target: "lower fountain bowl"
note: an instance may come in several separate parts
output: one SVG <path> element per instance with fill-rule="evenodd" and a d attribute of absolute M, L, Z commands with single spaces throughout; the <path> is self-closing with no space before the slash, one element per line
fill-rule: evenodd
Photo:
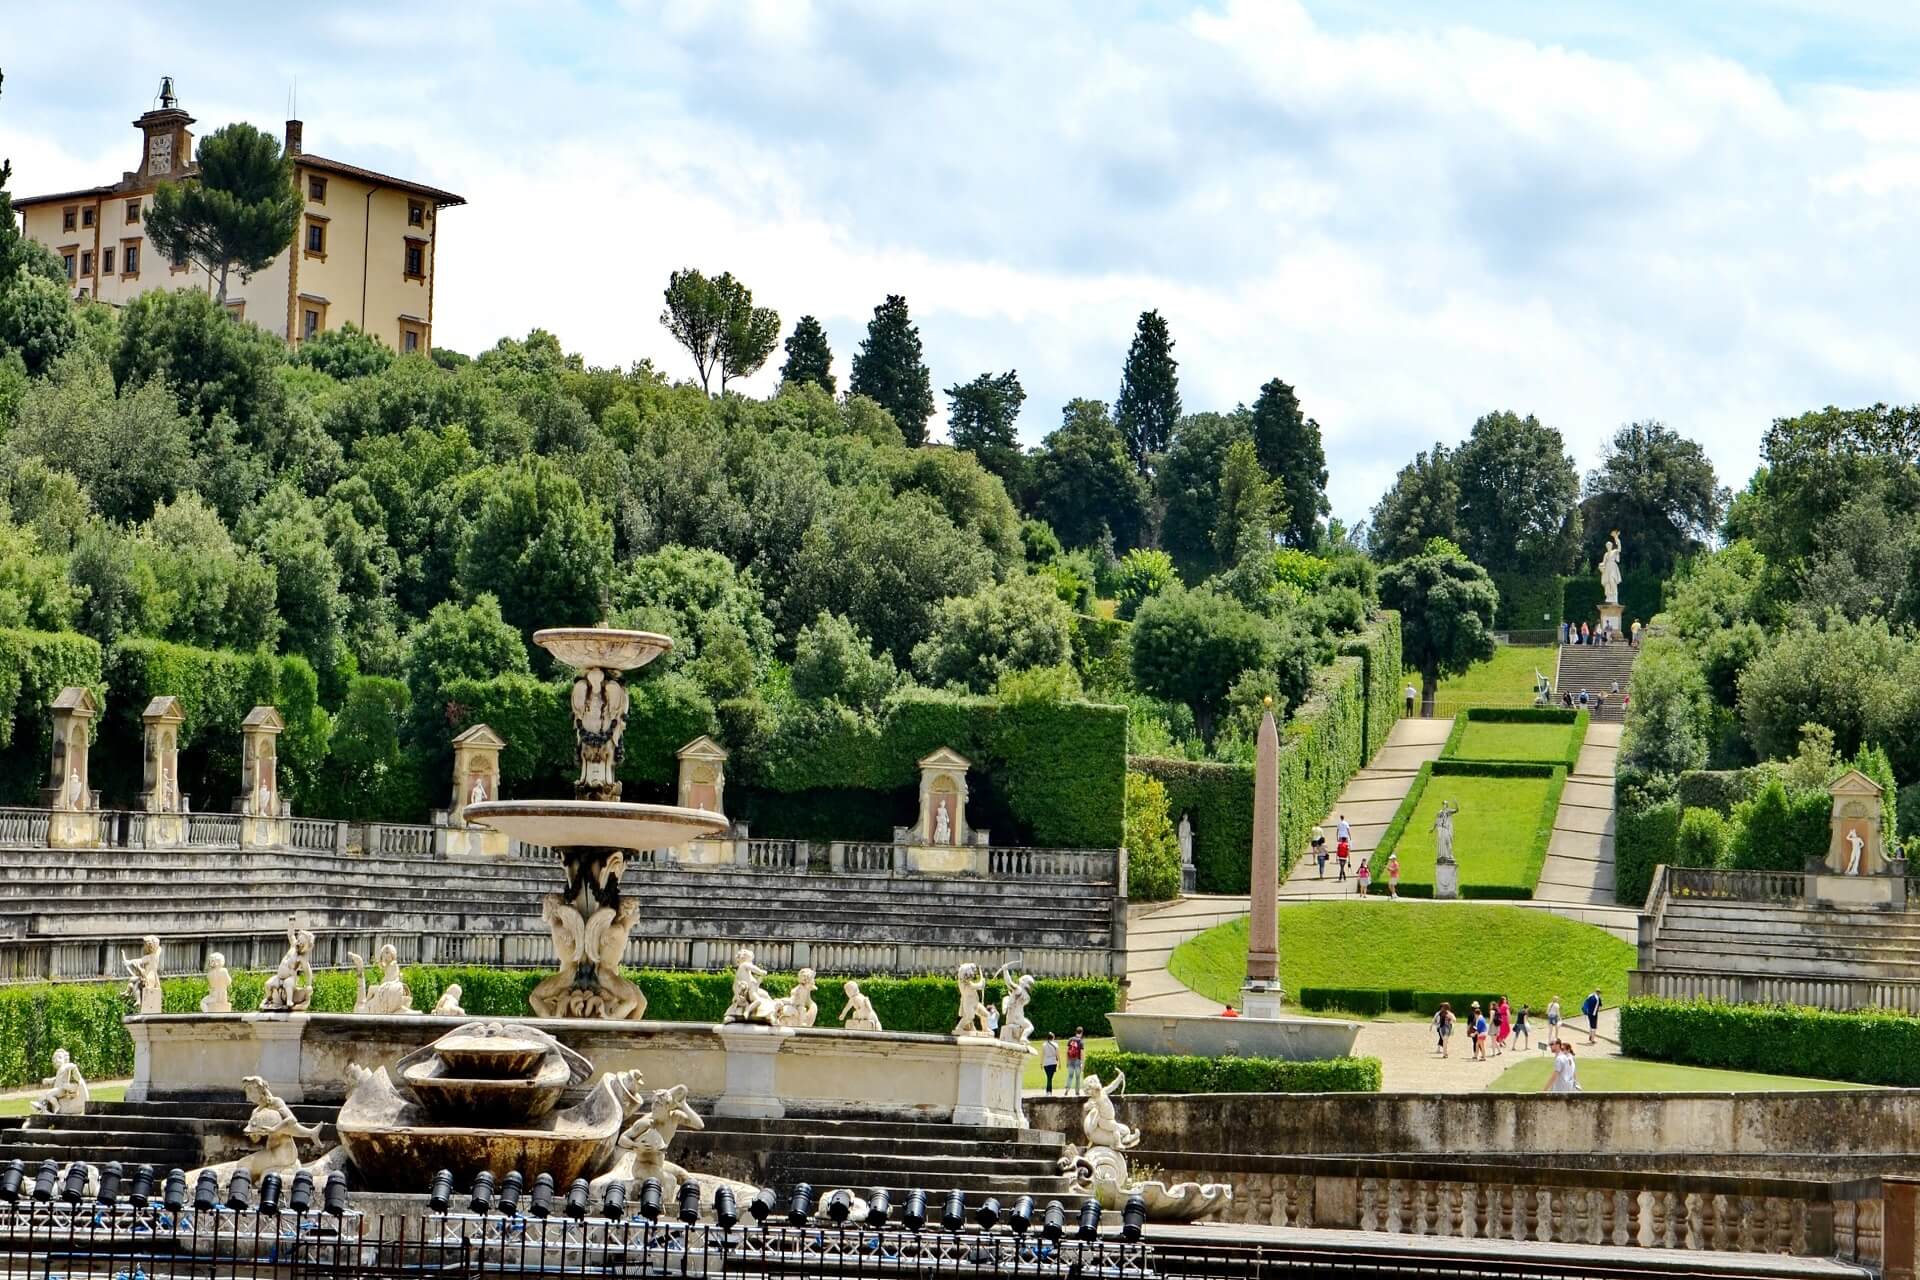
<path fill-rule="evenodd" d="M 725 830 L 730 822 L 724 815 L 704 810 L 662 805 L 582 800 L 497 800 L 468 804 L 464 810 L 466 821 L 498 830 L 523 843 L 552 847 L 589 846 L 635 850 L 671 848 Z"/>
<path fill-rule="evenodd" d="M 536 1066 L 538 1070 L 527 1078 L 513 1079 L 456 1075 L 451 1064 L 437 1059 L 414 1063 L 402 1069 L 402 1079 L 430 1115 L 439 1119 L 465 1119 L 482 1116 L 506 1124 L 527 1124 L 551 1113 L 570 1085 L 571 1069 L 557 1053 Z"/>

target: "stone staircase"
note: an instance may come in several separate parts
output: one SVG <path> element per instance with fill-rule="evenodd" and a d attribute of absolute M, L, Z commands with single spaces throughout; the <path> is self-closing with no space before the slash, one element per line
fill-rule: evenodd
<path fill-rule="evenodd" d="M 1675 898 L 1667 900 L 1651 945 L 1642 945 L 1641 968 L 1667 971 L 1758 974 L 1797 979 L 1908 982 L 1920 981 L 1920 913 L 1850 910 L 1748 901 L 1694 900 Z"/>
<path fill-rule="evenodd" d="M 17 1118 L 0 1122 L 0 1165 L 19 1157 L 31 1170 L 50 1157 L 64 1164 L 78 1159 L 98 1163 L 117 1160 L 130 1169 L 149 1163 L 162 1173 L 174 1167 L 186 1169 L 239 1156 L 252 1147 L 242 1133 L 251 1107 L 243 1102 L 186 1101 L 146 1102 L 90 1102 L 86 1115 Z M 338 1107 L 295 1105 L 293 1111 L 302 1122 L 323 1124 L 322 1141 L 332 1144 L 330 1128 Z"/>
<path fill-rule="evenodd" d="M 1578 694 L 1583 688 L 1591 694 L 1607 693 L 1607 702 L 1603 708 L 1590 709 L 1590 720 L 1597 722 L 1623 722 L 1622 697 L 1611 692 L 1616 681 L 1623 694 L 1628 689 L 1631 670 L 1637 651 L 1623 640 L 1609 645 L 1566 645 L 1560 647 L 1554 692 L 1556 701 L 1561 693 Z"/>

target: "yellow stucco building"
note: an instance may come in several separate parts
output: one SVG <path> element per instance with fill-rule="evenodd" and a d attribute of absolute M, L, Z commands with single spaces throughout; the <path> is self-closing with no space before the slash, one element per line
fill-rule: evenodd
<path fill-rule="evenodd" d="M 284 142 L 305 207 L 292 246 L 246 282 L 229 275 L 228 308 L 295 345 L 307 337 L 351 322 L 404 354 L 431 348 L 438 220 L 441 210 L 466 202 L 456 194 L 304 151 L 302 121 L 288 120 Z M 148 246 L 143 217 L 160 182 L 193 178 L 192 117 L 178 105 L 169 78 L 152 108 L 133 122 L 142 135 L 139 166 L 109 185 L 14 200 L 25 234 L 62 258 L 74 296 L 121 306 L 143 291 L 157 287 L 217 289 L 207 272 L 186 262 L 170 262 Z"/>

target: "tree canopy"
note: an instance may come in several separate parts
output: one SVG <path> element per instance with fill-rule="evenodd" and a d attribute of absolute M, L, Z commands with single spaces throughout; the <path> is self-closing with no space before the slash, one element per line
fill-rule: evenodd
<path fill-rule="evenodd" d="M 1622 558 L 1626 567 L 1643 567 L 1665 576 L 1682 557 L 1702 548 L 1712 537 L 1731 498 L 1698 442 L 1683 438 L 1660 421 L 1624 424 L 1613 436 L 1597 468 L 1588 474 L 1585 484 L 1585 539 L 1582 562 L 1597 563 L 1611 529 L 1622 529 L 1626 534 Z"/>
<path fill-rule="evenodd" d="M 1251 432 L 1259 464 L 1277 486 L 1275 509 L 1281 516 L 1278 532 L 1288 546 L 1310 550 L 1318 546 L 1324 531 L 1322 521 L 1332 510 L 1326 493 L 1328 474 L 1319 423 L 1303 414 L 1293 387 L 1276 377 L 1262 386 L 1251 414 Z"/>
<path fill-rule="evenodd" d="M 1442 677 L 1463 672 L 1474 663 L 1493 657 L 1493 622 L 1499 596 L 1485 570 L 1455 549 L 1439 543 L 1428 550 L 1386 567 L 1378 579 L 1382 604 L 1401 613 L 1403 655 L 1408 666 L 1421 672 L 1423 713 L 1431 717 L 1438 680 Z"/>
<path fill-rule="evenodd" d="M 170 260 L 195 262 L 217 280 L 217 300 L 225 303 L 230 271 L 237 271 L 243 283 L 265 268 L 291 244 L 305 203 L 293 184 L 293 162 L 274 136 L 246 123 L 234 123 L 215 130 L 199 139 L 196 176 L 181 182 L 160 182 L 145 214 L 145 230 L 157 249 Z"/>
<path fill-rule="evenodd" d="M 665 307 L 659 319 L 676 341 L 692 355 L 703 390 L 712 390 L 711 379 L 717 373 L 723 394 L 729 381 L 755 373 L 765 363 L 778 341 L 779 317 L 773 309 L 754 306 L 751 289 L 727 272 L 711 278 L 692 268 L 673 272 L 665 292 Z"/>
<path fill-rule="evenodd" d="M 782 384 L 812 383 L 831 395 L 836 389 L 836 380 L 832 370 L 832 352 L 824 329 L 818 320 L 810 315 L 802 315 L 785 343 L 786 361 L 782 369 Z"/>
<path fill-rule="evenodd" d="M 891 294 L 875 309 L 867 334 L 853 360 L 849 389 L 853 394 L 865 396 L 889 412 L 910 444 L 924 443 L 934 406 L 930 373 L 925 365 L 919 332 L 910 319 L 906 297 Z"/>
<path fill-rule="evenodd" d="M 1578 478 L 1559 432 L 1533 418 L 1504 411 L 1486 414 L 1475 422 L 1468 439 L 1453 457 L 1459 483 L 1461 544 L 1472 560 L 1491 571 L 1515 571 L 1537 574 L 1557 574 L 1571 568 L 1581 531 Z"/>
<path fill-rule="evenodd" d="M 1150 459 L 1167 448 L 1183 412 L 1178 381 L 1178 363 L 1171 354 L 1174 344 L 1166 321 L 1156 309 L 1141 313 L 1124 365 L 1120 390 L 1114 404 L 1114 417 L 1136 468 L 1146 471 Z"/>

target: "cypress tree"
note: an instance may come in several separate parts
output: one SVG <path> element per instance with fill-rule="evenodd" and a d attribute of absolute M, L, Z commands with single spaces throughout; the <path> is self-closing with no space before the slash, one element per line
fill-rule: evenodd
<path fill-rule="evenodd" d="M 811 382 L 831 393 L 836 392 L 836 380 L 831 368 L 832 354 L 825 331 L 817 319 L 810 315 L 802 315 L 784 345 L 787 358 L 782 370 L 782 384 L 795 385 Z"/>
<path fill-rule="evenodd" d="M 852 362 L 850 392 L 869 397 L 891 413 L 909 445 L 923 445 L 934 405 L 929 371 L 922 360 L 922 345 L 917 329 L 911 322 L 905 297 L 891 294 L 875 310 L 865 338 Z"/>
<path fill-rule="evenodd" d="M 1262 469 L 1276 481 L 1285 499 L 1288 516 L 1279 531 L 1288 546 L 1309 550 L 1319 545 L 1321 516 L 1331 511 L 1325 490 L 1328 475 L 1319 423 L 1303 415 L 1293 388 L 1276 377 L 1262 386 L 1252 414 L 1253 440 Z"/>
<path fill-rule="evenodd" d="M 1173 343 L 1165 319 L 1155 310 L 1142 312 L 1125 364 L 1121 388 L 1115 403 L 1115 419 L 1127 443 L 1128 454 L 1138 469 L 1145 471 L 1149 456 L 1166 451 L 1181 412 L 1176 362 L 1172 355 Z"/>

